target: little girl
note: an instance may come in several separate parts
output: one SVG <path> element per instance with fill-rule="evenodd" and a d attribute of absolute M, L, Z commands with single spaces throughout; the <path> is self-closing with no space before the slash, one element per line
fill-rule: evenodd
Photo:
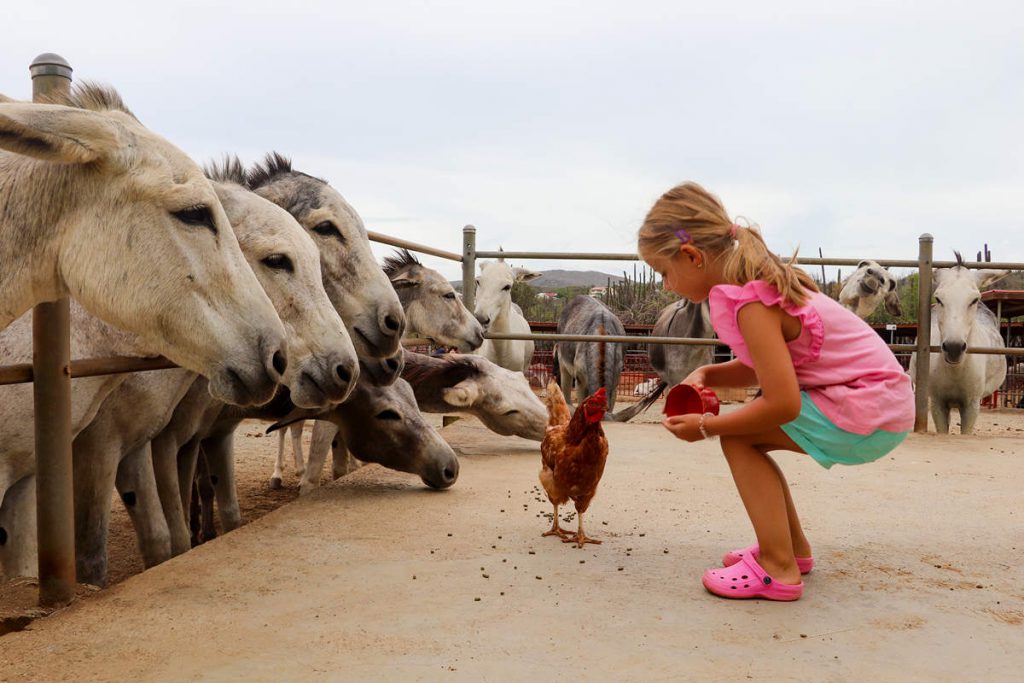
<path fill-rule="evenodd" d="M 720 339 L 733 350 L 734 361 L 697 368 L 684 382 L 701 388 L 761 386 L 762 395 L 736 411 L 721 415 L 681 415 L 668 418 L 662 424 L 678 438 L 691 442 L 717 436 L 756 535 L 757 544 L 724 554 L 723 568 L 706 570 L 702 583 L 711 593 L 728 598 L 800 599 L 803 591 L 802 576 L 814 566 L 810 546 L 803 532 L 785 478 L 769 452 L 781 450 L 807 454 L 824 467 L 867 463 L 882 457 L 902 442 L 914 424 L 914 402 L 910 379 L 880 337 L 858 317 L 818 291 L 810 276 L 773 254 L 755 229 L 734 224 L 717 198 L 690 181 L 665 193 L 650 210 L 638 235 L 638 254 L 662 276 L 666 288 L 695 303 L 709 298 L 712 324 Z"/>

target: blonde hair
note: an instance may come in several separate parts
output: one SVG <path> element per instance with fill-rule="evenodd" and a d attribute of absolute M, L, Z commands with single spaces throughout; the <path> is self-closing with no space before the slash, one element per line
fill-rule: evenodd
<path fill-rule="evenodd" d="M 661 196 L 648 213 L 638 235 L 638 252 L 641 256 L 654 255 L 669 259 L 677 254 L 681 245 L 689 243 L 704 251 L 709 259 L 724 258 L 723 273 L 727 282 L 742 285 L 754 280 L 763 280 L 776 288 L 787 302 L 799 306 L 807 303 L 810 293 L 819 290 L 808 274 L 795 266 L 796 252 L 788 263 L 784 262 L 767 247 L 756 226 L 738 226 L 730 219 L 721 201 L 697 183 L 687 182 L 673 188 Z"/>

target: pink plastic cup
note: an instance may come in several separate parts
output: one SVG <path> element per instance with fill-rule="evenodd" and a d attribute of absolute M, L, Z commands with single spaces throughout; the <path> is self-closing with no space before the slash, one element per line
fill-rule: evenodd
<path fill-rule="evenodd" d="M 667 396 L 663 412 L 669 417 L 682 414 L 699 414 L 710 413 L 718 416 L 720 406 L 719 399 L 713 390 L 706 388 L 700 390 L 690 384 L 679 384 L 672 388 Z"/>

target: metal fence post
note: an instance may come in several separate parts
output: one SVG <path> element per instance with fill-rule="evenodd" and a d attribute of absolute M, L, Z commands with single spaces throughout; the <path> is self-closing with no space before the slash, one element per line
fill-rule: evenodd
<path fill-rule="evenodd" d="M 918 314 L 917 319 L 918 327 L 915 371 L 915 418 L 914 431 L 921 433 L 927 432 L 928 416 L 931 331 L 931 300 L 932 276 L 933 237 L 926 232 L 919 237 L 919 257 L 918 261 L 919 281 Z"/>
<path fill-rule="evenodd" d="M 462 287 L 463 291 L 463 301 L 467 309 L 473 312 L 475 308 L 475 281 L 476 259 L 476 228 L 471 225 L 466 225 L 463 229 Z"/>
<path fill-rule="evenodd" d="M 74 524 L 73 509 L 70 357 L 70 314 L 68 297 L 38 305 L 33 308 L 33 353 L 36 473 L 36 494 L 39 584 L 39 601 L 42 606 L 62 606 L 72 601 L 75 591 Z M 70 91 L 72 68 L 61 56 L 46 52 L 37 57 L 30 66 L 34 102 Z"/>

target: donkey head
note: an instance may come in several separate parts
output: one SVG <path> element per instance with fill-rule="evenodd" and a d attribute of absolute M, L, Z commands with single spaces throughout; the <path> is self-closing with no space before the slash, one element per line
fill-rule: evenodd
<path fill-rule="evenodd" d="M 902 315 L 895 278 L 875 261 L 867 260 L 859 262 L 857 269 L 844 282 L 839 298 L 840 303 L 860 317 L 865 319 L 871 315 L 880 303 L 884 302 L 885 308 L 891 315 L 898 316 Z"/>
<path fill-rule="evenodd" d="M 433 343 L 456 348 L 463 352 L 469 352 L 479 347 L 483 342 L 483 328 L 458 297 L 453 287 L 438 271 L 424 266 L 407 250 L 401 250 L 394 256 L 385 258 L 384 270 L 398 294 L 407 318 L 407 335 L 429 338 Z"/>
<path fill-rule="evenodd" d="M 405 317 L 396 293 L 371 252 L 367 232 L 360 217 L 338 192 L 323 180 L 292 170 L 291 161 L 275 152 L 248 172 L 248 186 L 258 194 L 286 209 L 310 234 L 319 250 L 323 282 L 331 301 L 345 322 L 360 355 L 388 357 L 397 353 L 405 325 Z"/>
<path fill-rule="evenodd" d="M 12 192 L 6 196 L 2 222 L 18 227 L 26 242 L 17 247 L 26 254 L 27 265 L 41 270 L 39 259 L 53 258 L 54 285 L 46 280 L 36 292 L 38 302 L 69 294 L 97 317 L 139 335 L 149 348 L 210 379 L 210 393 L 226 402 L 244 405 L 268 401 L 285 367 L 284 329 L 270 302 L 245 261 L 220 202 L 201 169 L 180 150 L 144 127 L 127 109 L 116 92 L 92 85 L 78 86 L 63 104 L 0 103 L 0 148 L 50 164 L 0 163 L 0 171 L 9 175 Z M 14 306 L 0 305 L 0 315 L 27 310 L 35 301 L 17 301 Z"/>
<path fill-rule="evenodd" d="M 344 401 L 354 387 L 358 372 L 358 360 L 350 338 L 339 316 L 329 301 L 321 280 L 319 255 L 313 241 L 289 213 L 241 186 L 241 164 L 229 158 L 222 166 L 213 165 L 208 171 L 249 264 L 277 310 L 288 334 L 288 366 L 283 379 L 296 406 L 313 408 Z"/>
<path fill-rule="evenodd" d="M 972 270 L 963 267 L 961 255 L 956 253 L 958 265 L 948 269 L 937 269 L 934 273 L 935 284 L 933 314 L 936 319 L 940 338 L 939 342 L 945 362 L 952 364 L 960 364 L 964 359 L 967 346 L 975 325 L 981 300 L 980 291 L 1008 275 L 1008 271 L 984 269 Z"/>
<path fill-rule="evenodd" d="M 541 276 L 541 273 L 530 271 L 524 268 L 513 268 L 501 260 L 493 262 L 483 262 L 480 266 L 480 274 L 476 281 L 476 301 L 474 314 L 486 330 L 492 321 L 500 317 L 508 315 L 512 305 L 511 294 L 512 285 L 518 282 L 526 282 Z"/>

